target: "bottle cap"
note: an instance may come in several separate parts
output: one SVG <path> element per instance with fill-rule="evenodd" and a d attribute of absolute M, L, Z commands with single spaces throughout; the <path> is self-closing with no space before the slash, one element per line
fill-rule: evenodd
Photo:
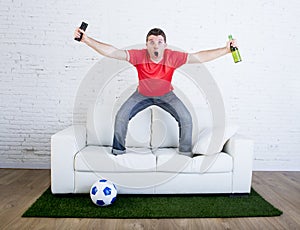
<path fill-rule="evenodd" d="M 229 40 L 233 40 L 233 39 L 232 35 L 228 35 Z"/>

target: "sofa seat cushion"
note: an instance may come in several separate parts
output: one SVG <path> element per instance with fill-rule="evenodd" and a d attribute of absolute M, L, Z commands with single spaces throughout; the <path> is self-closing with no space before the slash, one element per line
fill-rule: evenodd
<path fill-rule="evenodd" d="M 74 168 L 75 166 L 75 171 L 98 172 L 124 172 L 145 171 L 147 172 L 156 170 L 156 158 L 149 149 L 145 148 L 127 148 L 126 154 L 116 156 L 111 153 L 111 147 L 93 146 L 87 146 L 76 154 Z"/>
<path fill-rule="evenodd" d="M 192 158 L 182 155 L 178 154 L 176 148 L 158 148 L 154 153 L 157 158 L 157 171 L 164 172 L 171 172 L 194 173 L 200 173 L 201 164 L 206 156 L 203 155 L 195 156 Z M 223 152 L 221 152 L 216 155 L 215 161 L 212 165 L 205 173 L 220 173 L 229 172 L 233 171 L 233 161 L 232 157 L 228 154 Z"/>

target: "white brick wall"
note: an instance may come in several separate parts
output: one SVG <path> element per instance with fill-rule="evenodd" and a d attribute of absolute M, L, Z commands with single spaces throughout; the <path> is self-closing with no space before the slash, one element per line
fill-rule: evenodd
<path fill-rule="evenodd" d="M 89 70 L 101 57 L 92 50 L 73 40 L 73 29 L 84 20 L 89 23 L 88 34 L 121 48 L 135 44 L 143 43 L 148 30 L 156 26 L 164 29 L 167 34 L 168 43 L 190 52 L 223 46 L 230 32 L 238 39 L 243 62 L 235 65 L 229 55 L 206 65 L 218 83 L 223 94 L 227 112 L 230 119 L 240 125 L 240 132 L 255 139 L 255 156 L 254 169 L 259 170 L 300 170 L 300 115 L 299 71 L 296 67 L 300 60 L 299 26 L 300 6 L 299 1 L 256 0 L 252 1 L 189 1 L 177 0 L 160 1 L 156 0 L 146 1 L 70 1 L 9 0 L 0 2 L 0 100 L 1 117 L 0 122 L 0 167 L 17 167 L 46 168 L 50 166 L 50 135 L 72 123 L 72 111 L 75 96 L 81 81 Z"/>

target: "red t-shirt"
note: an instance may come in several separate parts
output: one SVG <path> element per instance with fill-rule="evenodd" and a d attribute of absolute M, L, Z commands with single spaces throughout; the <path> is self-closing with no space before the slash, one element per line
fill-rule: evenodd
<path fill-rule="evenodd" d="M 149 96 L 161 96 L 173 90 L 171 83 L 173 74 L 175 69 L 186 63 L 188 54 L 184 52 L 169 50 L 171 49 L 165 49 L 163 59 L 158 63 L 153 62 L 150 58 L 147 49 L 143 49 L 139 50 L 128 50 L 129 56 L 129 62 L 136 67 L 138 74 L 139 83 L 138 90 L 142 95 Z"/>

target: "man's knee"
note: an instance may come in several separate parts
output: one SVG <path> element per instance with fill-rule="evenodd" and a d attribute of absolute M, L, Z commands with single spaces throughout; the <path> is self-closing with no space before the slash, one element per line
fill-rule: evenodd
<path fill-rule="evenodd" d="M 117 113 L 115 117 L 115 123 L 123 123 L 129 121 L 129 117 L 128 113 L 124 110 L 120 109 Z"/>

